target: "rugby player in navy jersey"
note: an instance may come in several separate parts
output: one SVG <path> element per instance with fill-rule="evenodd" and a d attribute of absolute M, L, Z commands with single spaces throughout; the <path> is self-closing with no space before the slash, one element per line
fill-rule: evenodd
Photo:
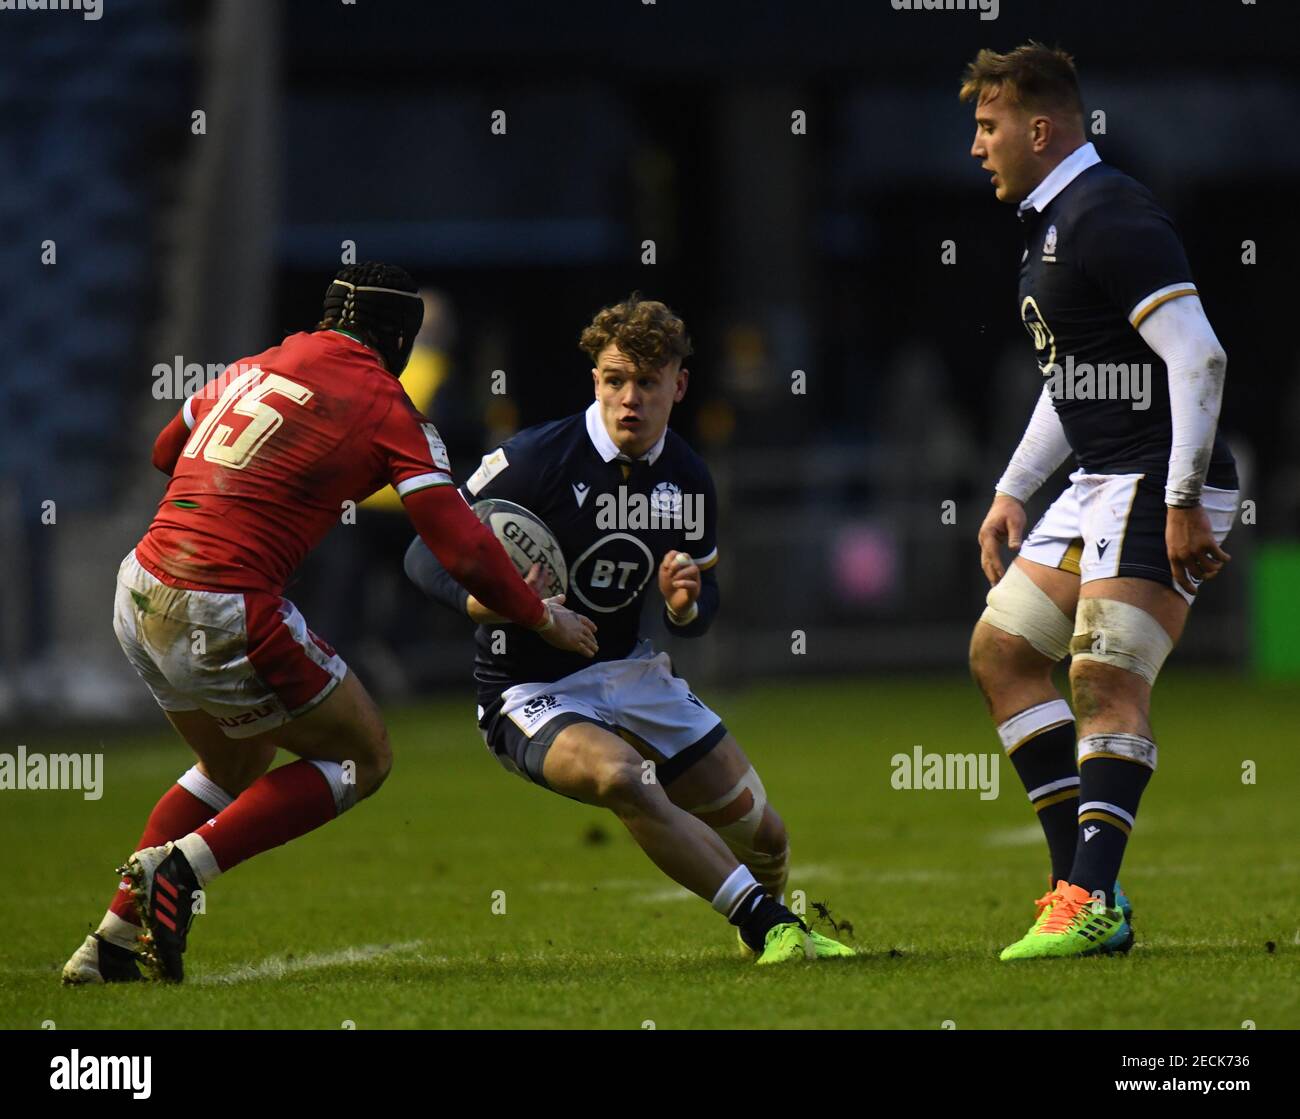
<path fill-rule="evenodd" d="M 984 49 L 967 68 L 960 96 L 975 103 L 976 132 L 970 153 L 990 173 L 997 199 L 1016 206 L 1024 237 L 1017 303 L 1045 382 L 1026 431 L 1000 481 L 979 535 L 982 567 L 992 587 L 970 646 L 971 669 L 1047 837 L 1052 875 L 1029 933 L 1002 951 L 1004 960 L 1128 951 L 1132 943 L 1131 908 L 1116 879 L 1144 788 L 1156 768 L 1157 747 L 1149 719 L 1150 691 L 1203 583 L 1217 575 L 1230 557 L 1220 548 L 1236 515 L 1238 482 L 1232 455 L 1216 431 L 1227 360 L 1202 307 L 1178 232 L 1146 188 L 1103 161 L 1085 137 L 1082 102 L 1073 61 L 1067 53 L 1031 42 L 1003 55 Z M 1026 536 L 1025 502 L 1071 453 L 1078 464 L 1068 486 Z M 1051 670 L 1069 654 L 1072 706 L 1056 691 Z M 1000 543 L 1019 555 L 1005 568 Z"/>
<path fill-rule="evenodd" d="M 668 632 L 689 639 L 705 634 L 719 610 L 715 489 L 706 465 L 668 425 L 671 409 L 686 393 L 691 346 L 683 323 L 665 304 L 635 296 L 599 312 L 580 338 L 580 348 L 593 360 L 594 401 L 585 412 L 521 431 L 483 459 L 462 490 L 468 502 L 500 498 L 523 506 L 549 526 L 569 569 L 566 606 L 596 622 L 599 647 L 595 662 L 550 648 L 524 628 L 507 625 L 449 576 L 420 538 L 413 541 L 406 558 L 406 572 L 428 595 L 478 623 L 476 664 L 480 729 L 490 750 L 506 769 L 559 794 L 610 809 L 664 874 L 707 901 L 737 928 L 742 947 L 762 964 L 853 955 L 852 949 L 808 929 L 784 904 L 788 857 L 787 833 L 750 761 L 720 720 L 673 671 L 670 659 L 639 634 L 643 602 L 653 591 L 662 596 Z M 535 564 L 529 584 L 540 587 L 545 573 Z"/>

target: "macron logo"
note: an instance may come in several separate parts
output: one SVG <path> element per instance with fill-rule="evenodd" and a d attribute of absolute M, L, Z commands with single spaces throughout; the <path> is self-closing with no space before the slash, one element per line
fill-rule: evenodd
<path fill-rule="evenodd" d="M 1091 840 L 1100 831 L 1099 827 L 1094 826 L 1090 826 L 1084 829 L 1084 839 L 1085 843 Z"/>
<path fill-rule="evenodd" d="M 580 482 L 572 484 L 572 488 L 579 508 L 582 507 L 589 492 L 589 486 L 585 483 Z"/>
<path fill-rule="evenodd" d="M 146 1099 L 151 1097 L 151 1056 L 105 1056 L 81 1055 L 79 1049 L 72 1049 L 70 1056 L 58 1056 L 51 1059 L 50 1087 L 54 1090 L 106 1090 L 131 1091 L 134 1099 Z"/>

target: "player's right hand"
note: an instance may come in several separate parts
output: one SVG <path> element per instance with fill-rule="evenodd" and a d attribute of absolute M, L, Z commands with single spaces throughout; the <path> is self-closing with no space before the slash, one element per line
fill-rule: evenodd
<path fill-rule="evenodd" d="M 978 539 L 981 552 L 981 564 L 983 571 L 991 586 L 995 586 L 1006 573 L 1001 554 L 1001 543 L 1005 540 L 1009 549 L 1014 552 L 1020 549 L 1027 520 L 1023 504 L 1007 494 L 997 493 L 979 530 Z"/>
<path fill-rule="evenodd" d="M 565 596 L 561 594 L 543 600 L 547 607 L 549 623 L 534 631 L 554 647 L 592 657 L 599 651 L 595 635 L 597 626 L 590 618 L 567 609 L 563 605 Z"/>

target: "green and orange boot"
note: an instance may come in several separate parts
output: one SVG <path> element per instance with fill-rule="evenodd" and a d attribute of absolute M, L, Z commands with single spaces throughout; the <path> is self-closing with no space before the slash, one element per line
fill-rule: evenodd
<path fill-rule="evenodd" d="M 1028 959 L 1127 953 L 1133 942 L 1133 931 L 1122 906 L 1107 907 L 1081 888 L 1060 880 L 1054 890 L 1037 900 L 1038 914 L 1029 931 L 1019 940 L 1005 948 L 1000 955 L 1002 961 Z M 1117 888 L 1116 896 L 1119 903 L 1120 892 Z"/>

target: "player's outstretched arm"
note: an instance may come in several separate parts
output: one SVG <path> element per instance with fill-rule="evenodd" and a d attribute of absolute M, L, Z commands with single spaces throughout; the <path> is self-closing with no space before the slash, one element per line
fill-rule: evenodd
<path fill-rule="evenodd" d="M 472 596 L 446 570 L 421 537 L 416 535 L 409 546 L 404 559 L 404 569 L 409 579 L 427 596 L 460 616 L 468 615 L 467 600 Z"/>
<path fill-rule="evenodd" d="M 437 485 L 404 494 L 405 507 L 424 544 L 443 572 L 500 617 L 532 629 L 554 646 L 593 657 L 598 650 L 594 622 L 563 607 L 561 597 L 543 602 L 520 577 L 491 531 L 475 517 L 457 490 L 449 485 Z"/>
<path fill-rule="evenodd" d="M 1172 577 L 1188 594 L 1195 594 L 1200 583 L 1217 575 L 1230 556 L 1218 545 L 1207 514 L 1200 503 L 1214 444 L 1226 370 L 1226 355 L 1204 313 L 1200 298 L 1190 294 L 1164 302 L 1143 319 L 1138 329 L 1144 341 L 1166 363 L 1172 428 L 1171 450 L 1166 488 L 1166 546 Z"/>
<path fill-rule="evenodd" d="M 446 484 L 429 486 L 404 495 L 405 508 L 422 540 L 444 569 L 453 579 L 511 621 L 533 629 L 546 621 L 545 609 L 539 597 L 526 586 L 489 530 L 478 521 L 454 487 Z"/>
<path fill-rule="evenodd" d="M 1071 449 L 1047 388 L 1043 387 L 1024 435 L 996 487 L 997 492 L 978 534 L 982 568 L 991 585 L 996 585 L 1006 572 L 1000 551 L 1004 542 L 1011 551 L 1017 551 L 1023 539 L 1026 518 L 1023 504 L 1064 461 Z"/>
<path fill-rule="evenodd" d="M 458 615 L 465 616 L 480 624 L 500 623 L 508 620 L 488 609 L 455 580 L 445 569 L 420 537 L 416 536 L 409 546 L 404 559 L 404 569 L 408 577 L 423 593 Z M 540 596 L 546 584 L 545 566 L 539 563 L 533 565 L 524 580 L 527 586 Z M 557 596 L 562 602 L 564 596 Z"/>

